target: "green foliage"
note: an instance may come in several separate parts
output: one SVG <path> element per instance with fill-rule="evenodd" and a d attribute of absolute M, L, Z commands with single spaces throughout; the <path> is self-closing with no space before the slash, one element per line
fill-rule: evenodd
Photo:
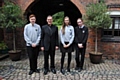
<path fill-rule="evenodd" d="M 112 19 L 111 19 L 109 14 L 107 14 L 108 10 L 107 7 L 103 1 L 102 1 L 99 3 L 93 4 L 95 3 L 89 4 L 89 5 L 86 10 L 86 15 L 84 16 L 84 20 L 86 25 L 91 28 L 95 28 L 96 35 L 95 40 L 95 54 L 97 54 L 97 50 L 98 52 L 97 47 L 97 29 L 100 28 L 106 28 L 110 27 L 111 23 L 112 23 Z"/>
<path fill-rule="evenodd" d="M 15 29 L 17 27 L 23 27 L 23 24 L 25 24 L 25 20 L 24 20 L 21 8 L 17 5 L 7 0 L 5 0 L 4 3 L 4 4 L 0 9 L 0 27 L 2 28 L 6 28 L 11 27 L 9 28 Z"/>
<path fill-rule="evenodd" d="M 8 46 L 6 45 L 7 44 L 3 42 L 3 41 L 1 42 L 0 43 L 0 50 L 3 50 L 8 48 Z"/>
<path fill-rule="evenodd" d="M 0 27 L 3 28 L 8 28 L 8 27 L 12 29 L 13 29 L 13 47 L 14 51 L 16 51 L 15 40 L 16 36 L 15 38 L 15 31 L 17 27 L 23 27 L 23 26 L 26 22 L 26 21 L 23 16 L 23 14 L 21 8 L 17 5 L 7 0 L 4 0 L 4 4 L 0 9 Z"/>
<path fill-rule="evenodd" d="M 53 24 L 54 24 L 58 26 L 61 26 L 63 22 L 64 14 L 63 10 L 62 12 L 59 12 L 53 15 L 53 21 L 54 19 Z"/>
<path fill-rule="evenodd" d="M 106 4 L 105 6 L 105 3 L 101 2 L 100 3 L 96 3 L 96 4 L 93 3 L 88 6 L 90 7 L 87 7 L 86 11 L 86 15 L 84 17 L 85 23 L 88 27 L 93 28 L 103 28 L 110 27 L 111 23 L 112 23 L 112 19 L 110 17 L 108 13 L 107 15 L 107 11 L 108 11 Z"/>

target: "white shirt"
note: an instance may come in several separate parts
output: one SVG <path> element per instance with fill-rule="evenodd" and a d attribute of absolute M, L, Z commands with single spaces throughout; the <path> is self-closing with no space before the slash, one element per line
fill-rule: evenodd
<path fill-rule="evenodd" d="M 73 26 L 69 25 L 70 26 L 65 26 L 65 34 L 62 33 L 62 27 L 60 30 L 60 40 L 63 45 L 65 45 L 65 42 L 69 42 L 69 44 L 70 46 L 73 42 L 75 36 L 74 31 L 74 30 Z"/>

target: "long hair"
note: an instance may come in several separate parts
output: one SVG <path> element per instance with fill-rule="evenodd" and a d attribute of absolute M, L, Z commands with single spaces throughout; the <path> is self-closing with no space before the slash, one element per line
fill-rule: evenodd
<path fill-rule="evenodd" d="M 70 20 L 68 16 L 67 15 L 64 19 L 64 21 L 62 27 L 62 34 L 65 34 L 65 25 L 66 27 L 65 19 L 68 18 L 69 20 L 68 26 L 69 25 L 71 24 Z"/>

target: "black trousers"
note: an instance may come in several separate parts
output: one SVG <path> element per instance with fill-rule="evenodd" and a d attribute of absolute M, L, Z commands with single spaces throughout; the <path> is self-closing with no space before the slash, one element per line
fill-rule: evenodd
<path fill-rule="evenodd" d="M 83 69 L 84 61 L 86 48 L 78 48 L 77 46 L 76 50 L 76 54 L 75 58 L 76 62 L 76 67 L 81 67 L 79 68 Z M 81 54 L 81 59 L 80 57 Z"/>
<path fill-rule="evenodd" d="M 49 50 L 46 51 L 45 49 L 44 54 L 44 69 L 50 70 L 49 69 L 49 54 L 50 56 L 50 63 L 51 63 L 50 67 L 51 69 L 55 68 L 55 50 L 52 50 L 50 46 Z"/>
<path fill-rule="evenodd" d="M 65 56 L 66 53 L 62 53 L 61 62 L 61 69 L 63 69 L 64 62 Z M 67 68 L 70 68 L 71 58 L 71 52 L 69 52 L 68 55 L 68 64 Z"/>
<path fill-rule="evenodd" d="M 28 46 L 27 45 L 27 49 L 29 60 L 30 66 L 30 70 L 35 71 L 37 68 L 37 60 L 39 52 L 39 46 L 32 48 L 34 47 Z"/>

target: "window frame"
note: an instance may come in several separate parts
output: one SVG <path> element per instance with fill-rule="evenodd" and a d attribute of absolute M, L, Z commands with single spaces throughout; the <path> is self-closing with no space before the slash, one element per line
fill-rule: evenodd
<path fill-rule="evenodd" d="M 102 29 L 102 36 L 101 41 L 108 42 L 120 42 L 120 16 L 111 16 L 112 19 L 113 17 L 112 24 L 112 28 L 110 29 Z M 118 27 L 118 29 L 115 29 L 115 18 L 119 18 Z M 112 32 L 111 35 L 105 35 L 105 31 L 108 32 L 106 31 L 111 31 Z M 118 31 L 118 36 L 115 36 L 115 31 Z"/>

